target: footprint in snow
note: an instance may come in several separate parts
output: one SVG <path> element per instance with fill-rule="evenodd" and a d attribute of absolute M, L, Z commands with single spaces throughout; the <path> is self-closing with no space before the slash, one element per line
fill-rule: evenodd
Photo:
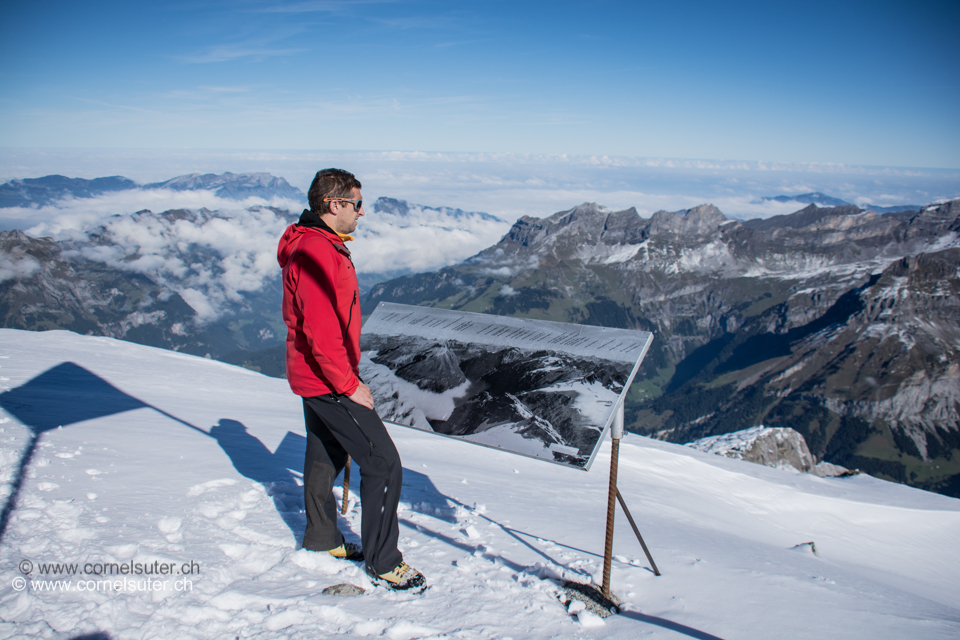
<path fill-rule="evenodd" d="M 181 528 L 182 522 L 180 518 L 176 517 L 164 517 L 159 520 L 157 525 L 159 530 L 163 533 L 168 542 L 174 543 L 182 541 L 182 533 Z"/>

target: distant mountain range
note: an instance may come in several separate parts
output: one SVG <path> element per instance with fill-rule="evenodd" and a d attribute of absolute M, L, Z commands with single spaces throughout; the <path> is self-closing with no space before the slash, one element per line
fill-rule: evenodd
<path fill-rule="evenodd" d="M 813 192 L 797 195 L 782 195 L 771 197 L 762 197 L 759 202 L 766 202 L 773 201 L 783 203 L 814 204 L 820 207 L 830 207 L 853 206 L 852 204 L 841 199 L 829 196 L 819 192 Z M 919 205 L 909 205 L 881 206 L 870 206 L 869 209 L 877 213 L 898 213 L 911 211 L 915 212 L 921 209 Z"/>
<path fill-rule="evenodd" d="M 543 219 L 525 216 L 511 226 L 488 214 L 382 198 L 374 202 L 354 251 L 366 296 L 364 314 L 385 301 L 652 331 L 656 338 L 627 400 L 629 429 L 680 443 L 757 426 L 790 427 L 802 434 L 815 458 L 960 497 L 960 200 L 933 203 L 910 211 L 865 211 L 853 205 L 810 202 L 791 215 L 743 221 L 729 219 L 712 204 L 642 217 L 633 208 L 617 212 L 589 202 Z M 60 328 L 201 354 L 282 376 L 284 326 L 279 314 L 280 282 L 275 260 L 276 239 L 300 212 L 261 206 L 229 211 L 194 210 L 142 211 L 103 219 L 94 226 L 56 238 L 33 238 L 20 231 L 0 232 L 0 325 L 35 330 Z M 265 174 L 193 175 L 141 186 L 119 177 L 86 181 L 55 176 L 0 184 L 6 206 L 41 206 L 65 197 L 82 198 L 131 189 L 206 189 L 230 198 L 303 195 L 281 179 Z"/>
<path fill-rule="evenodd" d="M 192 174 L 181 176 L 162 182 L 141 185 L 121 176 L 116 176 L 92 179 L 70 178 L 58 175 L 13 180 L 0 185 L 0 208 L 45 206 L 66 198 L 89 198 L 115 192 L 142 189 L 168 189 L 176 191 L 193 190 L 203 190 L 214 191 L 217 196 L 225 199 L 240 200 L 254 196 L 268 200 L 277 197 L 306 202 L 306 197 L 302 191 L 290 185 L 285 179 L 265 173 L 234 174 L 227 172 L 221 175 L 209 174 Z"/>
<path fill-rule="evenodd" d="M 44 206 L 66 198 L 90 198 L 109 193 L 140 188 L 138 184 L 121 176 L 98 178 L 91 180 L 76 178 L 69 178 L 59 175 L 52 175 L 39 178 L 28 178 L 20 180 L 13 180 L 0 185 L 0 208 L 17 207 L 35 207 Z"/>
<path fill-rule="evenodd" d="M 817 461 L 826 461 L 960 497 L 960 200 L 930 204 L 911 215 L 865 211 L 853 206 L 821 207 L 812 204 L 790 215 L 745 222 L 730 220 L 711 204 L 642 218 L 634 209 L 616 212 L 590 202 L 546 218 L 521 217 L 501 241 L 458 265 L 377 284 L 364 304 L 365 312 L 386 301 L 653 331 L 655 340 L 627 400 L 629 429 L 680 443 L 761 425 L 791 427 L 802 434 Z"/>
<path fill-rule="evenodd" d="M 488 222 L 505 223 L 502 219 L 484 212 L 466 212 L 460 209 L 445 207 L 436 208 L 417 205 L 413 205 L 403 200 L 381 197 L 376 200 L 373 210 L 381 214 L 391 215 L 401 219 L 413 219 L 418 215 L 430 211 L 435 218 L 443 220 L 446 224 L 459 223 L 468 220 L 477 219 Z"/>

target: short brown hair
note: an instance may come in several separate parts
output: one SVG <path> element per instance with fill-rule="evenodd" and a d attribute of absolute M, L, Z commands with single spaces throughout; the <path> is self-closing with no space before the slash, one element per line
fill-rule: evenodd
<path fill-rule="evenodd" d="M 337 197 L 349 197 L 354 188 L 361 189 L 361 184 L 352 173 L 340 169 L 330 168 L 319 171 L 316 175 L 308 191 L 308 199 L 311 210 L 321 214 L 329 212 L 329 202 L 324 202 L 324 198 Z"/>

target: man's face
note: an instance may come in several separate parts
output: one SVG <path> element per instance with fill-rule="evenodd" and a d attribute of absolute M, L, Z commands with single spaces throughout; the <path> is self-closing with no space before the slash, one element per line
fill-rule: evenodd
<path fill-rule="evenodd" d="M 342 200 L 332 201 L 331 211 L 336 207 L 336 216 L 334 219 L 334 230 L 342 234 L 349 234 L 356 230 L 358 218 L 366 214 L 362 206 L 358 210 L 354 208 L 354 203 Z M 353 200 L 363 199 L 359 188 L 353 188 L 348 199 Z"/>

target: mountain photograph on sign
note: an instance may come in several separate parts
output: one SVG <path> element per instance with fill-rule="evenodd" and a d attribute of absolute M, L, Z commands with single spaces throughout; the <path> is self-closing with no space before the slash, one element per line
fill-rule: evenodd
<path fill-rule="evenodd" d="M 370 386 L 379 413 L 385 421 L 425 430 L 478 444 L 588 470 L 600 442 L 653 337 L 647 333 L 434 309 L 384 303 L 366 321 L 361 338 L 361 377 Z"/>

